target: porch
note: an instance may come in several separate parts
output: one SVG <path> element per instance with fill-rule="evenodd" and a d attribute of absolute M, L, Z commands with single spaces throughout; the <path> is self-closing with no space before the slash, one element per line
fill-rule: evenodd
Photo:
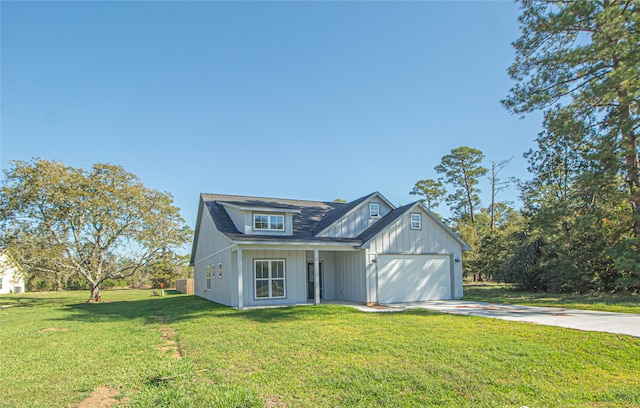
<path fill-rule="evenodd" d="M 301 246 L 294 247 L 272 246 L 238 245 L 235 249 L 235 268 L 237 279 L 235 301 L 232 305 L 241 310 L 245 308 L 318 304 L 329 301 L 346 301 L 364 304 L 370 301 L 369 290 L 370 282 L 365 250 L 351 245 L 324 247 Z"/>

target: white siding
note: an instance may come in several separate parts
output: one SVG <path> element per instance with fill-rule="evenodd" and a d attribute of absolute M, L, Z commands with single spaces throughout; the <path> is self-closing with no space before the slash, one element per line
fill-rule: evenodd
<path fill-rule="evenodd" d="M 247 222 L 247 216 L 246 211 L 239 210 L 239 209 L 228 206 L 224 206 L 225 210 L 233 222 L 237 230 L 242 233 L 246 233 L 250 233 L 251 229 L 251 224 Z M 249 231 L 247 232 L 247 227 L 249 227 Z"/>
<path fill-rule="evenodd" d="M 231 305 L 234 303 L 233 292 L 234 283 L 231 269 L 232 263 L 232 253 L 230 247 L 232 243 L 228 238 L 218 231 L 208 211 L 204 210 L 199 221 L 199 234 L 197 238 L 197 246 L 194 261 L 194 294 L 225 305 Z M 210 266 L 215 265 L 215 277 L 212 281 L 212 289 L 207 291 L 207 266 L 212 267 Z M 223 269 L 223 277 L 219 278 L 218 269 L 221 262 Z"/>
<path fill-rule="evenodd" d="M 335 289 L 335 298 L 339 300 L 343 300 L 363 303 L 367 302 L 366 287 L 366 274 L 365 251 L 359 251 L 357 252 L 336 252 L 335 257 L 336 278 Z"/>
<path fill-rule="evenodd" d="M 393 209 L 383 201 L 375 196 L 370 199 L 365 201 L 344 217 L 321 235 L 323 237 L 347 237 L 351 238 L 356 237 L 387 214 Z M 380 206 L 380 217 L 376 218 L 370 218 L 369 205 L 371 203 L 378 203 Z"/>
<path fill-rule="evenodd" d="M 405 214 L 385 229 L 374 239 L 370 243 L 368 247 L 372 257 L 379 254 L 443 254 L 452 255 L 453 259 L 462 260 L 462 245 L 427 215 L 424 211 L 417 210 L 413 213 L 419 212 L 422 216 L 422 229 L 413 231 L 410 227 L 410 213 Z M 454 282 L 454 298 L 462 298 L 462 262 L 453 262 Z"/>
<path fill-rule="evenodd" d="M 286 305 L 307 303 L 306 282 L 306 255 L 305 251 L 282 250 L 249 250 L 246 249 L 242 251 L 243 256 L 243 302 L 245 307 L 267 305 Z M 256 299 L 255 294 L 254 259 L 285 259 L 285 275 L 286 297 L 282 298 Z"/>
<path fill-rule="evenodd" d="M 2 280 L 2 286 L 0 289 L 0 294 L 19 293 L 23 293 L 25 290 L 25 283 L 18 269 L 8 256 L 4 254 L 0 254 L 0 277 Z"/>

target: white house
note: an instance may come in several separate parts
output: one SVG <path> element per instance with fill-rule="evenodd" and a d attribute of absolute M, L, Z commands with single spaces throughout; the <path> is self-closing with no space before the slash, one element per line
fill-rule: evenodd
<path fill-rule="evenodd" d="M 441 299 L 457 299 L 462 297 L 462 251 L 470 248 L 418 201 L 398 208 L 377 192 L 347 203 L 324 202 L 211 194 L 201 194 L 190 263 L 194 268 L 194 294 L 219 303 L 238 308 L 270 305 L 317 304 L 324 300 L 340 300 L 371 304 L 382 304 Z"/>
<path fill-rule="evenodd" d="M 0 294 L 17 293 L 23 293 L 25 286 L 23 276 L 15 262 L 4 252 L 0 252 Z"/>

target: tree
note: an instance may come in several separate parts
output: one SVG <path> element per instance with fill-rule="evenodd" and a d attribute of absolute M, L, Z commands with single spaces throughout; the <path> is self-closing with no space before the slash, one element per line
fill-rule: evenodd
<path fill-rule="evenodd" d="M 496 161 L 492 160 L 490 166 L 490 173 L 489 177 L 491 194 L 491 203 L 489 208 L 490 218 L 490 223 L 489 228 L 492 233 L 494 227 L 496 215 L 496 207 L 499 203 L 496 201 L 498 193 L 506 189 L 512 184 L 516 182 L 514 177 L 510 177 L 505 180 L 498 178 L 499 173 L 506 168 L 512 159 Z"/>
<path fill-rule="evenodd" d="M 459 217 L 469 217 L 472 227 L 475 227 L 475 222 L 474 209 L 480 205 L 479 190 L 478 186 L 479 178 L 485 175 L 488 170 L 480 165 L 484 157 L 480 150 L 464 146 L 451 149 L 451 153 L 442 157 L 440 164 L 435 167 L 436 172 L 444 175 L 444 180 L 455 188 L 455 191 L 447 196 L 446 200 L 451 206 L 452 212 Z"/>
<path fill-rule="evenodd" d="M 640 53 L 637 48 L 640 41 L 640 14 L 637 0 L 593 0 L 571 1 L 541 0 L 521 0 L 522 14 L 519 19 L 522 35 L 514 44 L 517 56 L 508 73 L 517 82 L 503 103 L 506 108 L 519 115 L 542 109 L 548 116 L 555 111 L 572 117 L 570 123 L 580 123 L 590 128 L 605 141 L 599 147 L 612 143 L 615 148 L 606 148 L 601 152 L 611 154 L 613 166 L 624 174 L 631 217 L 630 228 L 636 238 L 640 237 L 640 188 L 638 154 L 638 130 L 640 126 Z"/>
<path fill-rule="evenodd" d="M 132 275 L 157 257 L 165 249 L 175 250 L 189 240 L 190 230 L 184 223 L 170 194 L 145 187 L 135 175 L 127 172 L 120 166 L 108 164 L 96 164 L 88 171 L 56 162 L 38 159 L 31 162 L 15 161 L 4 173 L 5 177 L 0 194 L 0 220 L 3 226 L 2 241 L 13 253 L 18 252 L 22 261 L 33 269 L 44 265 L 53 270 L 74 272 L 83 277 L 91 289 L 90 302 L 99 301 L 101 284 L 107 279 L 123 279 Z"/>
<path fill-rule="evenodd" d="M 420 180 L 416 182 L 410 194 L 425 197 L 421 200 L 424 206 L 431 211 L 441 203 L 442 199 L 446 193 L 446 189 L 441 181 L 430 179 Z"/>

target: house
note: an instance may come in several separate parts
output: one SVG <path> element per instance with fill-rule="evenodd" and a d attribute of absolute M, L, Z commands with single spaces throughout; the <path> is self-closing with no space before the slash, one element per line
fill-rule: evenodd
<path fill-rule="evenodd" d="M 211 194 L 201 194 L 190 263 L 194 268 L 194 294 L 219 303 L 238 308 L 272 305 L 317 304 L 324 300 L 339 300 L 370 304 L 384 304 L 441 299 L 458 299 L 462 297 L 462 252 L 470 247 L 418 201 L 398 208 L 377 191 L 348 203 L 326 202 Z"/>
<path fill-rule="evenodd" d="M 23 293 L 25 286 L 23 276 L 19 268 L 9 255 L 3 251 L 0 254 L 0 294 L 19 293 Z"/>

